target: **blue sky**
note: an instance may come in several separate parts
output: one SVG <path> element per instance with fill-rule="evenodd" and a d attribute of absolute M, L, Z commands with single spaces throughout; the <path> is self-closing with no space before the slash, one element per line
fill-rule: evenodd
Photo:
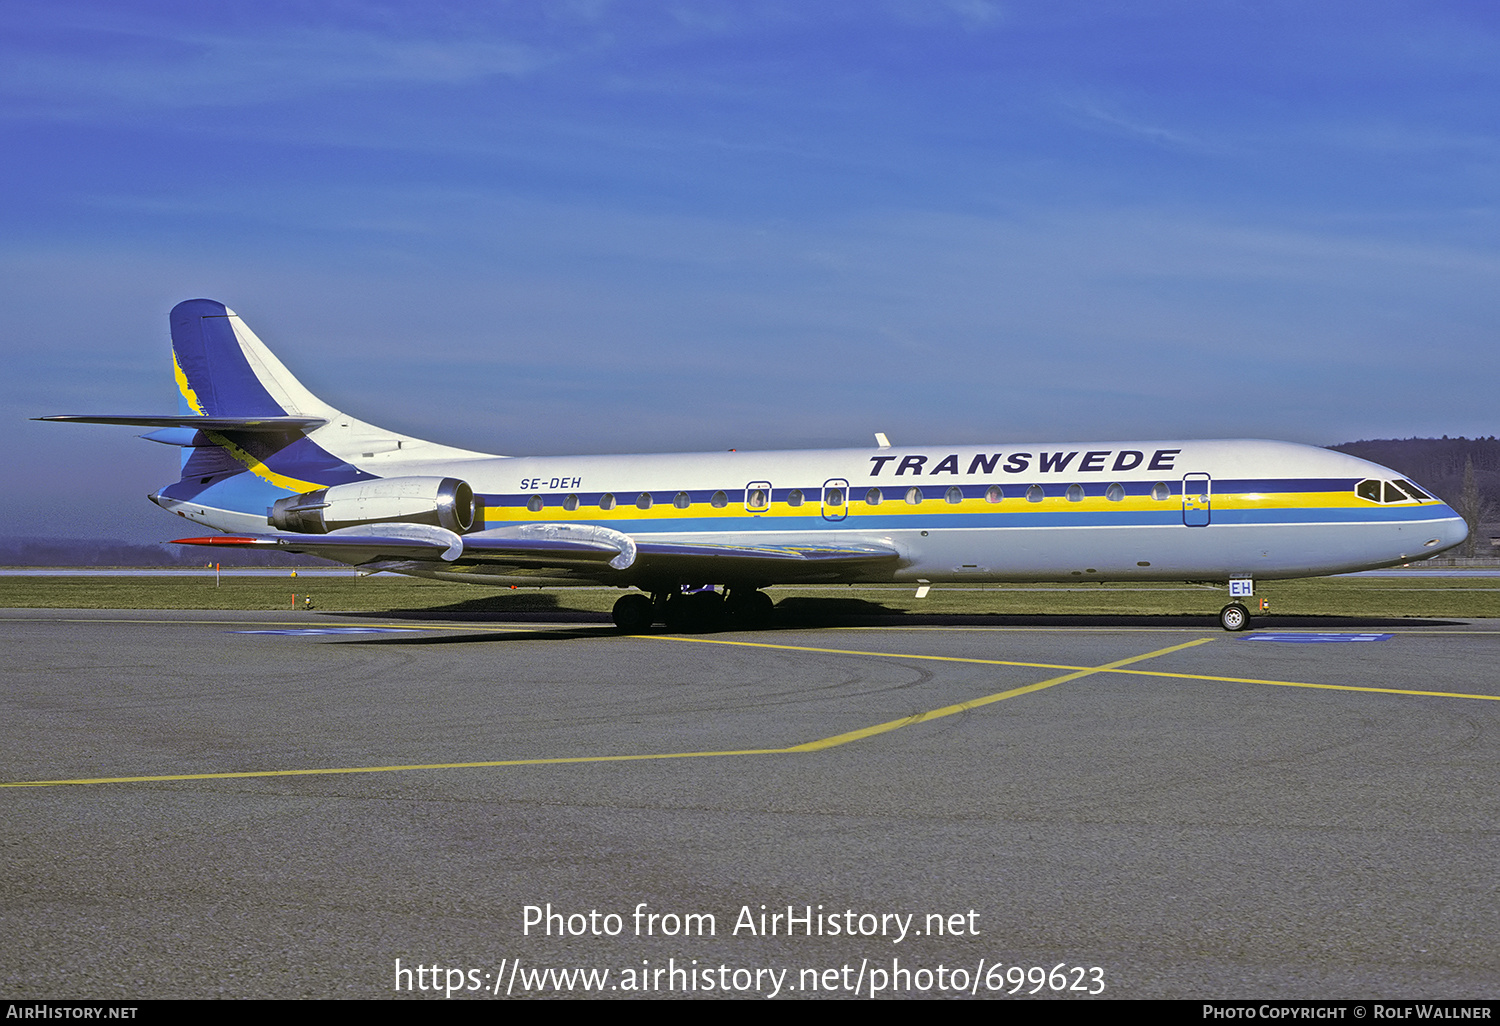
<path fill-rule="evenodd" d="M 0 342 L 8 368 L 0 399 L 13 440 L 3 533 L 165 539 L 176 524 L 141 497 L 174 476 L 175 451 L 134 439 L 129 429 L 31 424 L 37 414 L 173 410 L 166 313 L 179 300 L 203 296 L 232 305 L 313 391 L 366 420 L 444 442 L 509 454 L 863 445 L 880 429 L 899 443 L 1252 436 L 1327 444 L 1367 437 L 1495 434 L 1500 359 L 1500 7 L 1475 2 L 847 2 L 216 3 L 9 3 L 0 8 Z"/>

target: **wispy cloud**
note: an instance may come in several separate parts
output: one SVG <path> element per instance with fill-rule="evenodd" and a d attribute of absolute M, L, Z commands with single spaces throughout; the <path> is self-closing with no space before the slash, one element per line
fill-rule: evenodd
<path fill-rule="evenodd" d="M 48 98 L 59 104 L 81 101 L 164 107 L 217 106 L 295 97 L 309 93 L 376 85 L 471 82 L 492 76 L 524 77 L 555 58 L 542 48 L 502 39 L 400 38 L 359 30 L 292 27 L 262 35 L 106 29 L 94 43 L 101 52 L 10 53 L 0 71 L 0 90 L 13 97 Z M 122 37 L 111 47 L 110 35 Z"/>
<path fill-rule="evenodd" d="M 1220 147 L 1199 136 L 1183 130 L 1152 123 L 1124 113 L 1096 97 L 1074 96 L 1061 99 L 1060 104 L 1075 125 L 1091 131 L 1100 132 L 1149 144 L 1202 152 L 1217 151 Z"/>

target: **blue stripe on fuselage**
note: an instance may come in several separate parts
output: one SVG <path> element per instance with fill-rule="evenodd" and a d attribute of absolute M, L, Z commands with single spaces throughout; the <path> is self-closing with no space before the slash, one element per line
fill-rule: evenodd
<path fill-rule="evenodd" d="M 852 513 L 843 520 L 831 521 L 818 516 L 745 515 L 718 517 L 671 517 L 619 519 L 607 516 L 590 517 L 584 508 L 576 512 L 579 522 L 597 523 L 628 534 L 673 533 L 860 531 L 978 528 L 1081 528 L 1151 526 L 1183 527 L 1181 507 L 1175 505 L 1162 511 L 1044 511 L 1000 510 L 985 513 L 931 512 L 892 514 Z M 1288 508 L 1256 510 L 1213 510 L 1213 525 L 1245 525 L 1428 522 L 1454 518 L 1458 515 L 1444 505 L 1379 508 Z M 488 519 L 487 527 L 514 526 L 528 521 Z M 552 522 L 543 512 L 533 522 Z"/>

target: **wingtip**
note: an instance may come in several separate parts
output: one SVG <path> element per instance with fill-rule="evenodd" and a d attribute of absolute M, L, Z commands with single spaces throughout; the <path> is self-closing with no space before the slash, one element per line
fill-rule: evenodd
<path fill-rule="evenodd" d="M 171 544 L 198 545 L 233 546 L 242 547 L 260 545 L 276 545 L 275 539 L 246 536 L 231 536 L 222 535 L 203 537 L 176 539 L 167 543 Z"/>

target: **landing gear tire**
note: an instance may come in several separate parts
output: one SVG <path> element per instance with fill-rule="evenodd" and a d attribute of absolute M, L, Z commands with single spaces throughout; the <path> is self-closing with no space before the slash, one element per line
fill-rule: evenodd
<path fill-rule="evenodd" d="M 641 633 L 649 629 L 655 618 L 655 609 L 652 600 L 644 594 L 632 593 L 621 597 L 614 605 L 612 611 L 613 622 L 623 633 L 630 634 Z"/>
<path fill-rule="evenodd" d="M 739 589 L 730 593 L 725 602 L 725 609 L 735 625 L 752 629 L 770 626 L 774 613 L 774 601 L 764 591 Z"/>
<path fill-rule="evenodd" d="M 1224 630 L 1233 632 L 1242 631 L 1248 627 L 1250 618 L 1249 609 L 1240 603 L 1232 603 L 1222 608 L 1219 614 L 1219 623 Z"/>

